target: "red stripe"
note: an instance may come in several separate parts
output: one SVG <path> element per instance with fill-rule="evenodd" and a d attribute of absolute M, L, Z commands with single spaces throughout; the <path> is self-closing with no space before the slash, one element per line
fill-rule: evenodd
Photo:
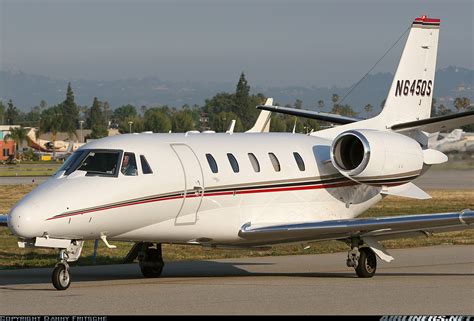
<path fill-rule="evenodd" d="M 421 16 L 423 17 L 419 17 L 415 19 L 416 22 L 420 22 L 433 23 L 440 23 L 440 19 L 434 18 L 429 18 L 425 16 Z"/>
<path fill-rule="evenodd" d="M 289 191 L 308 190 L 326 188 L 332 188 L 356 185 L 358 185 L 358 183 L 350 181 L 352 182 L 335 183 L 331 184 L 322 184 L 306 186 L 292 187 L 287 187 L 267 189 L 244 190 L 233 192 L 235 191 L 215 192 L 205 193 L 203 197 L 219 196 L 239 194 L 266 193 L 264 192 L 282 192 Z M 184 195 L 168 197 L 157 199 L 153 199 L 123 204 L 115 205 L 108 206 L 100 208 L 92 209 L 74 213 L 55 216 L 47 219 L 50 220 L 69 217 L 105 210 L 136 205 L 155 202 L 184 198 Z M 185 198 L 191 198 L 200 197 L 200 194 L 188 194 Z"/>

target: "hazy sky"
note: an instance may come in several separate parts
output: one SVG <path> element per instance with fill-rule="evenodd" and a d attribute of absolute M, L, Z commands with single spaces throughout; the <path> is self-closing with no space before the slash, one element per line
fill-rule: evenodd
<path fill-rule="evenodd" d="M 394 1 L 375 0 L 355 1 L 344 0 L 308 1 L 285 0 L 273 1 L 256 0 L 184 1 L 138 1 L 20 0 L 0 0 L 0 69 L 16 70 L 59 78 L 74 78 L 110 80 L 131 77 L 156 76 L 163 80 L 222 81 L 235 82 L 241 71 L 245 72 L 251 85 L 296 85 L 317 86 L 348 85 L 358 80 L 398 38 L 415 17 L 425 14 L 442 19 L 437 68 L 453 65 L 474 69 L 473 0 L 427 1 L 414 0 Z M 394 72 L 404 43 L 405 38 L 375 70 Z"/>

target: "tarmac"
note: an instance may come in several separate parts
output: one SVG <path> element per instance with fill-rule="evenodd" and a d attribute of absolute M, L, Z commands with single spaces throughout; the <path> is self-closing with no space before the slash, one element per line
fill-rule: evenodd
<path fill-rule="evenodd" d="M 50 283 L 52 268 L 12 270 L 0 270 L 0 314 L 59 315 L 190 314 L 236 314 L 240 315 L 267 314 L 315 314 L 412 315 L 474 315 L 474 245 L 446 245 L 421 248 L 390 250 L 395 259 L 392 263 L 380 262 L 376 275 L 369 279 L 358 278 L 352 269 L 345 266 L 346 253 L 216 260 L 166 263 L 161 279 L 143 279 L 137 264 L 79 267 L 71 267 L 72 284 L 67 291 L 56 291 Z"/>

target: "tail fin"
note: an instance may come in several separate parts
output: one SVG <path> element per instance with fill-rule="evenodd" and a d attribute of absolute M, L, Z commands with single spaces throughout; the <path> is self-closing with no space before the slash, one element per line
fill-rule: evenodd
<path fill-rule="evenodd" d="M 266 110 L 262 110 L 259 115 L 254 125 L 251 129 L 250 129 L 245 132 L 269 132 L 270 128 L 270 126 L 271 112 Z M 273 104 L 273 98 L 267 98 L 266 103 L 265 101 L 265 106 L 272 106 Z"/>
<path fill-rule="evenodd" d="M 435 73 L 438 42 L 440 19 L 434 19 L 423 16 L 415 19 L 412 25 L 395 75 L 383 110 L 380 115 L 387 127 L 394 124 L 423 119 L 430 117 Z"/>

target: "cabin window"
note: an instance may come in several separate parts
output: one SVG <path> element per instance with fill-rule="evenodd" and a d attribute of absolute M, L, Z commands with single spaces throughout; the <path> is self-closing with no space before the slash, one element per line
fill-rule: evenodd
<path fill-rule="evenodd" d="M 140 160 L 143 174 L 152 174 L 153 172 L 146 159 L 145 156 L 141 155 L 140 156 Z"/>
<path fill-rule="evenodd" d="M 260 172 L 260 166 L 258 161 L 256 157 L 253 153 L 248 153 L 248 156 L 251 164 L 255 172 Z"/>
<path fill-rule="evenodd" d="M 280 164 L 277 158 L 274 153 L 268 153 L 270 159 L 275 171 L 278 172 L 281 170 Z"/>
<path fill-rule="evenodd" d="M 121 171 L 123 175 L 128 176 L 137 176 L 138 174 L 137 165 L 134 153 L 126 152 L 124 155 L 122 162 Z"/>
<path fill-rule="evenodd" d="M 206 154 L 206 157 L 210 168 L 213 173 L 218 173 L 218 167 L 216 162 L 214 158 L 211 154 Z"/>
<path fill-rule="evenodd" d="M 65 175 L 69 175 L 71 173 L 76 170 L 87 171 L 86 176 L 117 176 L 118 170 L 118 162 L 120 158 L 120 151 L 94 150 L 85 150 L 77 154 L 77 156 L 71 159 L 71 163 L 67 164 L 65 162 L 66 167 L 70 167 L 66 170 Z"/>
<path fill-rule="evenodd" d="M 299 153 L 295 152 L 293 154 L 296 162 L 300 171 L 305 171 L 305 165 L 303 160 Z"/>
<path fill-rule="evenodd" d="M 237 161 L 233 154 L 229 153 L 227 153 L 227 156 L 232 168 L 235 173 L 238 173 L 239 171 L 239 166 Z"/>

